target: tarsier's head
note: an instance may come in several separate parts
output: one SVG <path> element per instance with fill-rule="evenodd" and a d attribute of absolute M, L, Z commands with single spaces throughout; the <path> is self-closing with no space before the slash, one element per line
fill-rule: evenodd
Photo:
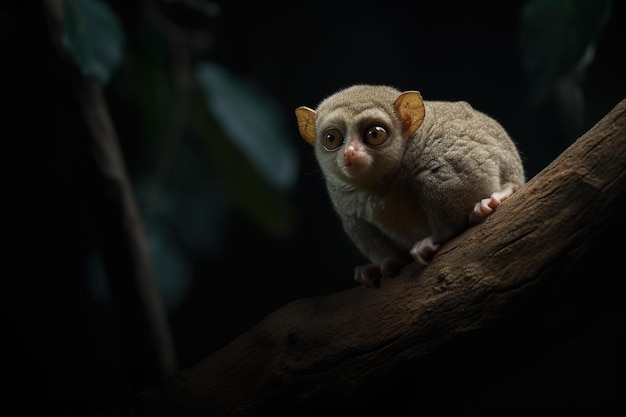
<path fill-rule="evenodd" d="M 326 176 L 332 175 L 356 186 L 375 186 L 394 173 L 400 162 L 406 141 L 422 124 L 424 117 L 424 105 L 420 93 L 416 91 L 401 92 L 391 87 L 384 86 L 356 85 L 340 91 L 324 99 L 315 110 L 303 106 L 295 109 L 299 131 L 304 140 L 314 146 L 316 156 L 322 170 Z"/>

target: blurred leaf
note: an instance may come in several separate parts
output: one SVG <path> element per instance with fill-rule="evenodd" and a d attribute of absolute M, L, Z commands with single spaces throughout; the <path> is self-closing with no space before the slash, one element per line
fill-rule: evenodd
<path fill-rule="evenodd" d="M 204 174 L 182 187 L 175 180 L 162 185 L 154 212 L 145 220 L 145 228 L 148 241 L 148 247 L 158 281 L 161 296 L 168 311 L 173 311 L 184 301 L 193 285 L 194 275 L 194 266 L 197 259 L 201 258 L 222 256 L 224 249 L 224 231 L 231 208 L 218 186 Z M 146 175 L 134 182 L 134 187 L 140 207 L 145 205 L 156 180 L 152 175 Z M 197 164 L 199 159 L 182 152 L 178 160 L 183 167 Z M 197 166 L 190 169 L 197 172 Z M 186 172 L 182 176 L 193 174 Z"/>
<path fill-rule="evenodd" d="M 189 131 L 204 148 L 203 157 L 207 158 L 207 164 L 210 168 L 215 178 L 222 186 L 222 194 L 216 198 L 228 198 L 255 221 L 271 234 L 277 237 L 284 237 L 292 232 L 295 222 L 295 214 L 293 204 L 290 198 L 289 190 L 277 187 L 267 181 L 265 177 L 261 175 L 248 157 L 225 133 L 210 114 L 208 114 L 204 94 L 197 90 L 191 100 L 189 118 Z"/>
<path fill-rule="evenodd" d="M 193 285 L 193 277 L 192 268 L 187 257 L 182 249 L 164 228 L 157 224 L 153 223 L 146 231 L 148 243 L 148 247 L 157 279 L 159 292 L 164 303 L 165 308 L 170 312 L 174 311 L 183 303 L 190 291 Z"/>
<path fill-rule="evenodd" d="M 146 218 L 146 226 L 149 230 L 155 227 L 166 228 L 167 232 L 175 236 L 177 241 L 185 247 L 187 252 L 202 256 L 219 256 L 223 248 L 223 238 L 224 228 L 232 207 L 224 196 L 224 192 L 210 179 L 204 177 L 196 179 L 184 188 L 172 181 L 161 185 L 158 201 L 152 214 Z M 134 187 L 140 207 L 143 209 L 154 185 L 155 178 L 151 176 L 146 176 L 134 182 Z M 193 165 L 193 161 L 182 154 L 180 160 L 182 165 Z"/>
<path fill-rule="evenodd" d="M 606 21 L 611 7 L 611 0 L 529 0 L 522 9 L 519 32 L 519 41 L 522 63 L 529 82 L 529 97 L 532 105 L 538 105 L 549 95 L 560 78 L 575 68 L 580 71 L 585 69 L 580 67 L 588 65 L 591 61 L 584 61 L 585 53 L 595 41 Z"/>
<path fill-rule="evenodd" d="M 149 170 L 154 171 L 158 170 L 157 164 L 171 134 L 172 117 L 176 114 L 177 97 L 174 84 L 171 79 L 171 74 L 166 40 L 160 32 L 147 25 L 139 25 L 133 34 L 135 38 L 133 43 L 129 45 L 125 58 L 111 87 L 115 92 L 117 101 L 115 105 L 118 109 L 122 109 L 118 116 L 124 123 L 140 125 L 138 140 L 141 144 L 141 149 L 136 155 L 139 160 L 133 162 L 131 168 L 141 171 Z"/>
<path fill-rule="evenodd" d="M 209 110 L 227 135 L 250 160 L 264 178 L 273 185 L 282 188 L 289 188 L 295 183 L 298 169 L 298 159 L 289 136 L 284 115 L 274 100 L 258 86 L 244 79 L 237 78 L 218 65 L 208 62 L 202 62 L 195 68 L 195 76 L 203 92 Z"/>
<path fill-rule="evenodd" d="M 167 311 L 171 312 L 177 309 L 184 301 L 192 288 L 193 278 L 191 267 L 185 255 L 177 245 L 172 241 L 164 230 L 156 225 L 146 230 L 149 251 L 157 280 L 159 294 Z M 88 256 L 85 267 L 87 289 L 95 301 L 102 304 L 110 304 L 112 300 L 109 284 L 101 255 L 98 250 L 93 250 Z"/>
<path fill-rule="evenodd" d="M 112 9 L 105 3 L 99 0 L 66 0 L 64 10 L 62 44 L 68 50 L 81 71 L 86 76 L 91 77 L 105 84 L 121 63 L 125 45 L 125 38 L 122 26 Z"/>

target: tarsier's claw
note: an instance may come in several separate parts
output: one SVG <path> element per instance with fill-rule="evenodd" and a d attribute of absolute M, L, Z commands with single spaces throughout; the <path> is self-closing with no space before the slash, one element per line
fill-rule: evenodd
<path fill-rule="evenodd" d="M 475 204 L 474 208 L 470 214 L 470 221 L 473 223 L 477 223 L 481 221 L 493 212 L 495 208 L 500 202 L 492 197 L 489 198 L 483 199 L 479 202 Z"/>

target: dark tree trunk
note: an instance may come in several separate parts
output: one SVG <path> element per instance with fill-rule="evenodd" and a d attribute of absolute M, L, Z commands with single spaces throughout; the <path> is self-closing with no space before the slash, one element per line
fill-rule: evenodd
<path fill-rule="evenodd" d="M 44 46 L 56 48 L 56 55 L 51 53 L 53 68 L 59 72 L 59 89 L 64 93 L 58 96 L 72 111 L 61 116 L 57 126 L 65 132 L 56 132 L 59 138 L 79 138 L 80 143 L 74 145 L 82 150 L 80 169 L 73 174 L 90 181 L 83 189 L 70 190 L 85 197 L 88 213 L 82 216 L 89 217 L 92 227 L 91 234 L 101 258 L 114 304 L 123 345 L 123 353 L 128 363 L 130 384 L 132 389 L 141 389 L 159 384 L 176 371 L 176 357 L 165 310 L 158 292 L 158 287 L 149 254 L 142 221 L 137 207 L 119 142 L 100 83 L 82 75 L 70 59 L 68 53 L 61 45 L 61 23 L 64 10 L 62 1 L 50 0 L 43 3 L 50 32 L 50 43 Z M 64 155 L 63 163 L 70 164 L 68 157 Z"/>

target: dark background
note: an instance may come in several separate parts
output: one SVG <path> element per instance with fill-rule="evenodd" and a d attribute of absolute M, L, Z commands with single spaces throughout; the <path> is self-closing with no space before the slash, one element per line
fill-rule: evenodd
<path fill-rule="evenodd" d="M 195 231 L 212 233 L 205 252 L 190 248 L 171 225 L 189 212 L 180 211 L 181 200 L 193 206 L 198 201 L 186 196 L 184 187 L 164 196 L 159 204 L 172 208 L 165 216 L 151 216 L 142 210 L 148 236 L 167 247 L 154 255 L 157 274 L 163 283 L 162 289 L 180 369 L 186 369 L 239 335 L 271 311 L 295 299 L 353 288 L 352 270 L 362 260 L 344 236 L 328 201 L 310 146 L 299 137 L 293 111 L 300 104 L 312 107 L 332 92 L 354 83 L 390 84 L 402 90 L 418 89 L 426 100 L 464 100 L 500 121 L 518 144 L 530 179 L 626 96 L 624 53 L 626 36 L 623 2 L 614 2 L 609 18 L 597 38 L 595 55 L 580 84 L 585 105 L 577 132 L 559 116 L 559 107 L 553 98 L 533 108 L 528 99 L 528 80 L 522 66 L 518 40 L 522 1 L 501 2 L 485 7 L 475 2 L 351 3 L 323 0 L 269 4 L 264 2 L 230 1 L 213 3 L 219 12 L 213 17 L 199 16 L 180 2 L 154 2 L 171 24 L 206 34 L 206 47 L 193 50 L 190 59 L 216 62 L 235 75 L 257 82 L 279 105 L 300 163 L 295 186 L 279 193 L 290 209 L 286 226 L 268 229 L 226 193 L 216 191 L 215 198 L 224 204 L 209 204 L 205 218 L 216 218 L 211 229 L 200 220 Z M 27 409 L 54 414 L 103 410 L 131 396 L 137 388 L 131 386 L 113 308 L 101 286 L 91 230 L 93 223 L 82 196 L 94 192 L 87 178 L 80 178 L 80 153 L 72 138 L 46 135 L 66 111 L 62 95 L 69 89 L 60 83 L 59 69 L 50 66 L 52 51 L 43 12 L 33 5 L 3 6 L 1 27 L 4 71 L 2 101 L 4 156 L 9 193 L 5 194 L 7 265 L 4 272 L 3 313 L 6 322 L 2 346 L 8 399 Z M 107 84 L 105 93 L 141 208 L 141 181 L 156 174 L 154 162 L 163 144 L 150 139 L 150 122 L 130 92 L 129 71 L 125 66 Z M 129 61 L 145 52 L 147 35 L 140 30 L 147 22 L 141 2 L 111 1 L 111 5 L 124 24 Z M 167 79 L 175 67 L 171 52 L 161 46 L 157 51 Z M 223 173 L 198 171 L 220 190 L 228 186 Z M 187 163 L 183 151 L 176 158 L 172 172 Z M 167 99 L 154 104 L 167 110 Z M 225 175 L 240 175 L 235 167 Z"/>

